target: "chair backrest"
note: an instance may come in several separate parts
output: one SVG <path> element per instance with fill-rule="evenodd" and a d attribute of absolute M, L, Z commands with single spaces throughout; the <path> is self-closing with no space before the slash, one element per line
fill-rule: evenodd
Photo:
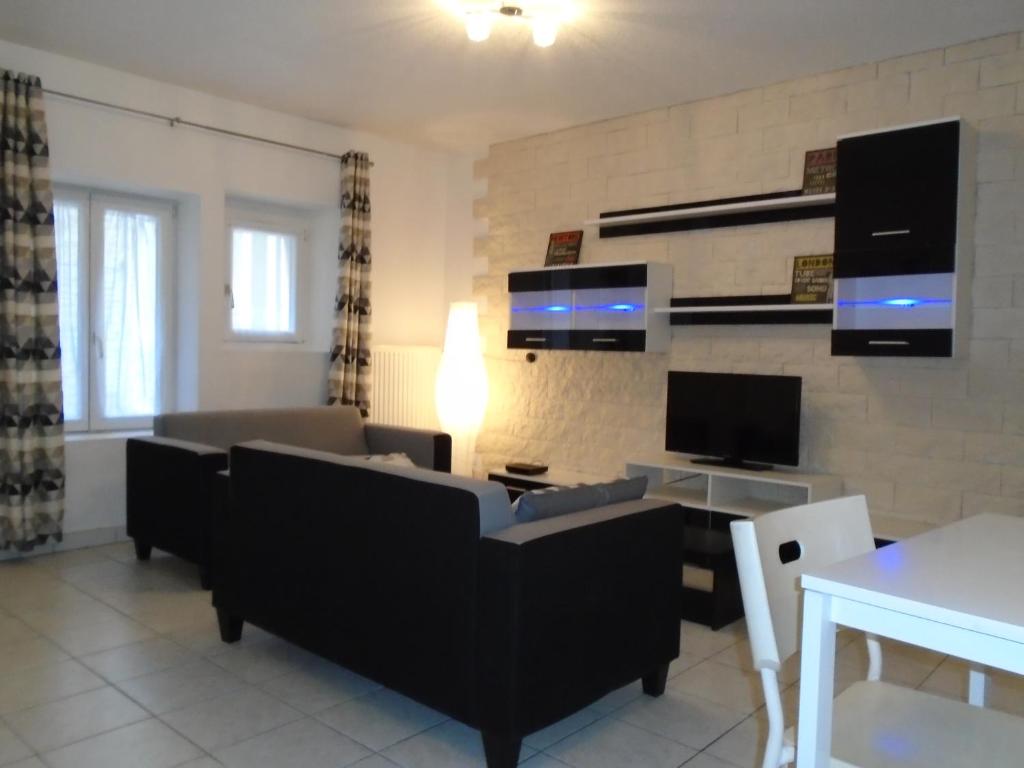
<path fill-rule="evenodd" d="M 824 501 L 785 509 L 759 516 L 755 519 L 731 522 L 731 529 L 754 664 L 757 669 L 776 669 L 798 649 L 800 594 L 799 577 L 805 571 L 832 564 L 875 549 L 865 497 L 855 496 Z"/>

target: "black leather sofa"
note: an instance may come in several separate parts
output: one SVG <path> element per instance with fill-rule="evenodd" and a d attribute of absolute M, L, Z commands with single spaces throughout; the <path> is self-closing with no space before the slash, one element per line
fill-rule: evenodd
<path fill-rule="evenodd" d="M 480 730 L 489 768 L 515 767 L 523 737 L 563 718 L 622 686 L 641 678 L 646 694 L 661 695 L 670 663 L 678 655 L 680 634 L 678 595 L 681 561 L 682 514 L 677 505 L 651 500 L 632 501 L 523 524 L 514 524 L 503 485 L 434 472 L 369 464 L 335 455 L 258 442 L 232 447 L 229 502 L 220 508 L 213 593 L 223 641 L 239 641 L 244 621 L 252 623 Z"/>
<path fill-rule="evenodd" d="M 216 492 L 214 484 L 218 472 L 228 467 L 230 446 L 257 438 L 347 455 L 381 454 L 404 451 L 418 466 L 448 472 L 451 468 L 451 436 L 438 432 L 365 424 L 356 407 L 327 406 L 306 408 L 222 411 L 166 414 L 155 417 L 153 438 L 135 438 L 127 440 L 127 534 L 133 538 L 138 559 L 148 560 L 153 546 L 199 565 L 202 585 L 209 589 L 209 572 L 212 554 L 211 529 Z"/>

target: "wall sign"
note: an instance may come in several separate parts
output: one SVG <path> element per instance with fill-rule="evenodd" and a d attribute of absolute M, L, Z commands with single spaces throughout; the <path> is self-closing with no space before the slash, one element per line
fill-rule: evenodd
<path fill-rule="evenodd" d="M 793 276 L 791 298 L 791 303 L 831 303 L 833 294 L 833 255 L 820 255 L 798 256 L 794 258 Z"/>
<path fill-rule="evenodd" d="M 544 266 L 573 265 L 578 264 L 583 236 L 583 230 L 560 232 L 550 234 L 548 249 Z"/>
<path fill-rule="evenodd" d="M 804 195 L 810 195 L 832 193 L 836 191 L 837 163 L 837 148 L 831 148 L 808 151 L 805 156 L 804 177 L 802 190 Z"/>

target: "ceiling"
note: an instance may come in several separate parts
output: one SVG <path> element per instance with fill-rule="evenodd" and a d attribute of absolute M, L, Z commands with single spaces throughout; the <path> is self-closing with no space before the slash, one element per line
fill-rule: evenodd
<path fill-rule="evenodd" d="M 0 38 L 235 99 L 343 126 L 355 127 L 449 150 L 476 152 L 492 143 L 995 34 L 1024 29 L 1024 3 L 1019 0 L 573 0 L 579 14 L 549 50 L 533 46 L 527 28 L 498 26 L 487 43 L 468 42 L 460 21 L 433 0 L 0 0 Z"/>

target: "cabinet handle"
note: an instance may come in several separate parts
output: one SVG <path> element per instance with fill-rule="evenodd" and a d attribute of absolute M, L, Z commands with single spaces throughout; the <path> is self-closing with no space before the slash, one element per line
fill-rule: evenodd
<path fill-rule="evenodd" d="M 525 340 L 527 342 L 545 342 L 547 338 L 543 337 L 526 337 Z"/>
<path fill-rule="evenodd" d="M 911 342 L 904 340 L 870 340 L 867 342 L 869 346 L 909 346 Z"/>
<path fill-rule="evenodd" d="M 907 235 L 911 233 L 911 229 L 901 229 L 897 230 L 877 231 L 872 233 L 872 237 L 885 237 Z"/>
<path fill-rule="evenodd" d="M 620 340 L 615 337 L 594 337 L 590 340 L 594 343 L 616 343 Z"/>

